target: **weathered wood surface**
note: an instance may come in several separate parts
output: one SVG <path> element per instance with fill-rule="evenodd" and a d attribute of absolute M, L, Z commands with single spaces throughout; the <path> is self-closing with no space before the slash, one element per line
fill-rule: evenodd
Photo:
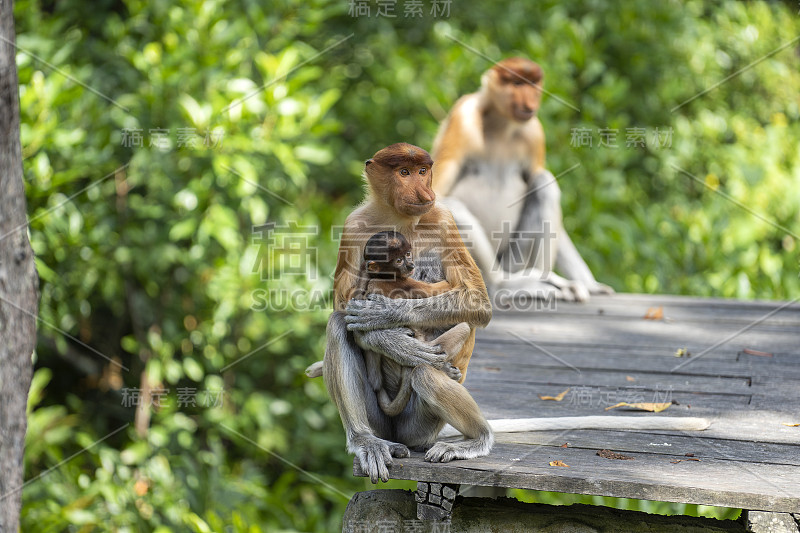
<path fill-rule="evenodd" d="M 594 298 L 587 305 L 558 302 L 555 309 L 497 311 L 489 328 L 480 332 L 465 384 L 488 418 L 513 418 L 615 414 L 634 417 L 643 414 L 621 409 L 606 412 L 604 408 L 619 402 L 675 402 L 658 416 L 703 416 L 713 421 L 710 429 L 700 432 L 578 430 L 574 431 L 520 433 L 497 435 L 498 443 L 489 457 L 443 464 L 425 463 L 417 452 L 411 458 L 397 460 L 389 475 L 396 479 L 509 487 L 724 506 L 765 511 L 800 513 L 800 428 L 783 425 L 800 423 L 800 303 L 776 302 L 743 302 L 668 296 L 621 294 Z M 602 448 L 630 455 L 634 460 L 604 459 L 595 453 Z M 664 320 L 643 319 L 649 308 L 663 307 Z M 570 391 L 561 402 L 539 400 L 538 395 L 555 395 L 569 387 Z M 689 358 L 674 356 L 681 347 L 693 354 Z M 552 460 L 562 460 L 569 468 L 548 466 Z"/>

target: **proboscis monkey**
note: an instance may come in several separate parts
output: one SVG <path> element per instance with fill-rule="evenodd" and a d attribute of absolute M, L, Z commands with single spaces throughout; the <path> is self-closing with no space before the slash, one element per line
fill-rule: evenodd
<path fill-rule="evenodd" d="M 543 73 L 539 65 L 525 58 L 514 57 L 498 62 L 483 75 L 480 91 L 460 98 L 440 127 L 434 143 L 433 156 L 438 165 L 434 188 L 441 200 L 452 212 L 473 255 L 491 290 L 505 289 L 517 294 L 526 294 L 536 297 L 586 301 L 590 294 L 601 294 L 614 292 L 609 286 L 597 282 L 563 226 L 559 187 L 554 177 L 545 167 L 545 135 L 537 114 L 541 100 Z M 556 267 L 564 277 L 553 273 Z"/>
<path fill-rule="evenodd" d="M 462 322 L 469 324 L 470 333 L 461 350 L 450 362 L 460 370 L 464 380 L 474 344 L 475 328 L 487 325 L 492 313 L 490 301 L 479 270 L 464 246 L 450 212 L 436 204 L 431 184 L 433 161 L 425 150 L 406 143 L 397 143 L 379 151 L 364 165 L 368 191 L 366 201 L 347 217 L 342 234 L 334 283 L 334 311 L 329 319 L 323 373 L 327 388 L 338 408 L 345 430 L 348 450 L 355 455 L 373 482 L 388 479 L 388 469 L 393 457 L 407 457 L 410 447 L 427 448 L 425 459 L 436 463 L 488 455 L 493 443 L 493 433 L 474 400 L 462 385 L 434 366 L 443 364 L 447 358 L 442 349 L 415 338 L 411 328 L 424 328 L 440 334 Z M 359 271 L 367 241 L 376 231 L 393 230 L 404 234 L 412 244 L 413 255 L 417 258 L 414 279 L 432 283 L 446 281 L 452 289 L 436 296 L 415 299 L 393 298 L 373 293 L 363 300 L 351 299 L 358 288 Z M 382 365 L 384 383 L 400 379 L 393 368 L 410 367 L 411 399 L 400 414 L 391 418 L 382 411 L 367 376 L 363 350 L 375 352 L 398 365 Z M 467 438 L 459 442 L 436 442 L 437 434 L 447 422 Z"/>
<path fill-rule="evenodd" d="M 503 432 L 554 429 L 703 429 L 709 425 L 704 419 L 612 416 L 506 420 L 487 422 L 463 385 L 435 367 L 448 359 L 441 349 L 415 337 L 412 328 L 430 329 L 437 335 L 464 321 L 471 329 L 462 349 L 450 362 L 461 370 L 463 383 L 474 345 L 475 328 L 487 326 L 492 314 L 491 304 L 479 270 L 465 247 L 450 212 L 436 203 L 431 183 L 433 161 L 425 150 L 403 142 L 380 150 L 364 166 L 368 189 L 366 201 L 347 217 L 342 234 L 334 283 L 334 310 L 328 322 L 326 351 L 322 367 L 326 387 L 338 408 L 346 434 L 347 446 L 373 482 L 388 479 L 393 458 L 408 457 L 410 448 L 427 448 L 425 460 L 437 463 L 488 455 L 494 442 L 493 425 Z M 415 261 L 414 279 L 430 283 L 445 281 L 452 287 L 442 294 L 425 298 L 389 298 L 375 293 L 364 299 L 352 299 L 358 291 L 359 274 L 367 241 L 376 231 L 400 231 L 410 240 Z M 396 369 L 409 366 L 412 394 L 406 406 L 397 416 L 389 417 L 381 409 L 369 379 L 364 354 L 366 349 L 398 364 L 381 366 L 382 380 L 399 380 Z M 437 436 L 464 435 L 464 441 L 437 441 Z M 318 363 L 306 370 L 311 376 Z M 439 435 L 446 423 L 451 426 Z"/>

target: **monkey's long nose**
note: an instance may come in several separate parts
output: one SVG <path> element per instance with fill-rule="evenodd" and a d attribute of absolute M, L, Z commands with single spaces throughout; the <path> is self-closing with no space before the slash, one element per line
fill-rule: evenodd
<path fill-rule="evenodd" d="M 428 188 L 421 188 L 418 192 L 418 199 L 420 203 L 424 204 L 429 203 L 434 201 L 436 197 L 434 191 Z"/>

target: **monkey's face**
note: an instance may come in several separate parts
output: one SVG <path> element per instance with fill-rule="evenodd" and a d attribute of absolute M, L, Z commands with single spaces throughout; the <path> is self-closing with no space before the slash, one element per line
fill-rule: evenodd
<path fill-rule="evenodd" d="M 387 256 L 378 260 L 367 260 L 367 270 L 372 278 L 387 279 L 397 281 L 405 280 L 411 276 L 415 267 L 410 251 L 404 251 L 396 249 L 388 249 L 385 254 L 379 254 Z"/>
<path fill-rule="evenodd" d="M 432 166 L 422 165 L 423 166 L 407 165 L 393 170 L 395 185 L 393 197 L 393 204 L 397 212 L 409 216 L 422 216 L 433 207 L 436 197 L 432 187 Z"/>
<path fill-rule="evenodd" d="M 428 152 L 418 147 L 405 143 L 397 143 L 381 150 L 366 162 L 366 176 L 374 193 L 385 201 L 398 213 L 405 216 L 418 217 L 428 212 L 434 206 L 435 196 L 432 187 L 432 170 L 433 162 Z"/>
<path fill-rule="evenodd" d="M 393 265 L 392 265 L 399 279 L 405 279 L 411 276 L 415 267 L 412 257 L 411 251 L 406 251 L 404 255 L 395 259 Z"/>
<path fill-rule="evenodd" d="M 536 63 L 520 58 L 514 58 L 499 63 L 490 70 L 489 81 L 489 95 L 494 106 L 499 113 L 509 119 L 518 122 L 525 122 L 536 116 L 540 105 L 542 88 L 542 74 L 541 69 Z"/>

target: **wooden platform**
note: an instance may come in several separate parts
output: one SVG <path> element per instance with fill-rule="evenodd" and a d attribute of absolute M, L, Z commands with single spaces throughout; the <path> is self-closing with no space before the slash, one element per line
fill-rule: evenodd
<path fill-rule="evenodd" d="M 649 414 L 622 408 L 604 411 L 618 402 L 674 402 L 670 407 L 656 416 L 703 416 L 713 421 L 710 428 L 701 432 L 619 431 L 589 430 L 498 434 L 496 447 L 488 457 L 444 464 L 425 463 L 418 452 L 408 459 L 396 460 L 389 474 L 395 479 L 520 488 L 722 506 L 755 510 L 800 513 L 800 428 L 787 425 L 800 423 L 800 302 L 748 302 L 668 296 L 622 294 L 595 298 L 588 304 L 556 303 L 557 309 L 497 310 L 489 327 L 480 333 L 465 384 L 489 419 L 617 414 L 634 417 Z M 595 454 L 604 448 L 634 458 L 630 460 L 607 459 Z M 555 395 L 570 388 L 561 402 L 540 400 L 537 395 Z M 664 318 L 653 320 L 644 318 L 648 311 L 658 317 L 660 307 Z M 549 466 L 557 459 L 570 467 Z M 689 351 L 690 356 L 676 357 L 679 350 Z"/>

